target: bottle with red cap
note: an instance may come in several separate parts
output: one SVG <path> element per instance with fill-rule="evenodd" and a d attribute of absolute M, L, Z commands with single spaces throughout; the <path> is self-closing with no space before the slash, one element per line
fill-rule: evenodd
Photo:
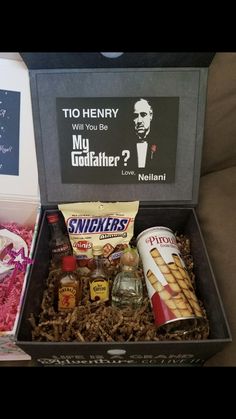
<path fill-rule="evenodd" d="M 56 213 L 51 213 L 47 215 L 48 225 L 49 223 L 51 237 L 49 243 L 50 248 L 51 252 L 51 262 L 54 267 L 61 267 L 62 256 L 72 255 L 72 249 L 69 238 L 63 231 L 59 219 L 59 213 L 55 212 Z"/>
<path fill-rule="evenodd" d="M 82 295 L 82 285 L 77 269 L 77 262 L 75 256 L 63 256 L 62 259 L 62 271 L 61 275 L 59 279 L 57 291 L 58 303 L 58 311 L 69 311 L 74 309 L 79 303 L 81 299 Z"/>

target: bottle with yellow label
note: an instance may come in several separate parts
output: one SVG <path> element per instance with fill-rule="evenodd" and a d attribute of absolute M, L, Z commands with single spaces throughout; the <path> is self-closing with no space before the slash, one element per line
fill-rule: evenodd
<path fill-rule="evenodd" d="M 93 246 L 93 253 L 94 265 L 95 267 L 90 276 L 90 300 L 95 301 L 99 300 L 104 302 L 109 300 L 109 281 L 105 273 L 103 266 L 103 250 L 101 246 Z"/>
<path fill-rule="evenodd" d="M 76 272 L 77 266 L 76 258 L 73 256 L 63 256 L 62 259 L 62 272 L 61 276 L 59 280 L 57 292 L 58 296 L 58 311 L 69 311 L 74 309 L 78 304 L 81 299 L 82 293 L 82 286 L 77 270 Z"/>

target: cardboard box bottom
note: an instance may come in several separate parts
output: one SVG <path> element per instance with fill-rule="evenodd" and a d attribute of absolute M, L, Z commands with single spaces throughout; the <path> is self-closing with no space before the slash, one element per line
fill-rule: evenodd
<path fill-rule="evenodd" d="M 49 267 L 49 249 L 48 245 L 49 233 L 46 218 L 47 208 L 44 211 L 35 252 L 35 262 L 32 268 L 28 286 L 26 291 L 17 333 L 17 345 L 42 365 L 67 366 L 151 366 L 197 366 L 201 365 L 209 358 L 224 348 L 227 343 L 231 341 L 231 337 L 224 311 L 217 287 L 210 264 L 195 212 L 193 208 L 181 208 L 173 207 L 159 208 L 155 206 L 140 206 L 135 222 L 135 236 L 147 228 L 155 226 L 167 226 L 176 232 L 188 235 L 191 241 L 191 251 L 194 261 L 198 296 L 203 301 L 210 324 L 210 339 L 198 341 L 129 342 L 125 343 L 116 342 L 110 343 L 99 342 L 95 343 L 67 342 L 58 342 L 54 343 L 31 341 L 31 327 L 28 319 L 31 312 L 37 317 L 39 313 Z"/>

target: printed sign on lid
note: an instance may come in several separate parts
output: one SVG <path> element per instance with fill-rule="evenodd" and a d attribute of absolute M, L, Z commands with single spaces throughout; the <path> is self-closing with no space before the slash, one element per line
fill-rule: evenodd
<path fill-rule="evenodd" d="M 176 152 L 178 129 L 179 97 L 134 97 L 130 98 L 104 97 L 102 98 L 57 98 L 57 115 L 58 133 L 60 145 L 61 169 L 62 183 L 114 183 L 127 183 L 154 183 L 159 182 L 170 183 L 175 181 Z"/>

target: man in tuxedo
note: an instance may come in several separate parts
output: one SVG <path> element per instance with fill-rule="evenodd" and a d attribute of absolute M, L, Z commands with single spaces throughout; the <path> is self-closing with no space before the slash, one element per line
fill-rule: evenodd
<path fill-rule="evenodd" d="M 151 122 L 153 118 L 153 110 L 147 99 L 141 98 L 136 101 L 134 105 L 133 116 L 134 125 L 136 134 L 138 138 L 136 145 L 136 150 L 133 151 L 137 153 L 137 168 L 146 168 L 146 164 L 150 169 L 155 167 L 155 161 L 154 157 L 156 153 L 157 149 L 156 144 L 152 144 L 151 140 L 149 135 L 151 130 Z"/>

